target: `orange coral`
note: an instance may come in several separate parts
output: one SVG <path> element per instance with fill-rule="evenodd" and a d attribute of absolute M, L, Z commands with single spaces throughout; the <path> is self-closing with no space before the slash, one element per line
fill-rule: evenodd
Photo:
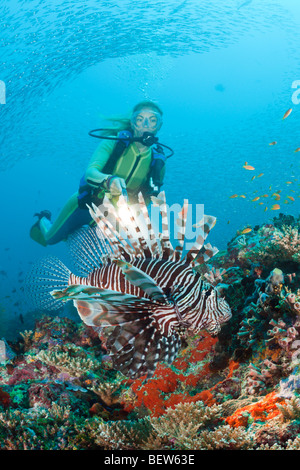
<path fill-rule="evenodd" d="M 196 394 L 192 397 L 187 393 L 182 392 L 182 386 L 187 387 L 195 387 L 201 378 L 210 375 L 209 363 L 200 364 L 210 351 L 211 351 L 217 340 L 205 332 L 200 339 L 196 339 L 194 343 L 181 352 L 180 357 L 173 362 L 172 367 L 161 364 L 156 369 L 155 375 L 144 384 L 143 383 L 144 377 L 133 381 L 129 380 L 125 382 L 129 385 L 136 397 L 134 403 L 125 400 L 123 404 L 126 411 L 130 412 L 136 407 L 144 406 L 151 411 L 152 416 L 159 416 L 165 412 L 168 407 L 184 402 L 195 402 L 201 400 L 208 404 L 213 404 L 215 401 L 210 391 L 206 390 Z M 188 373 L 189 368 L 194 365 L 199 366 L 193 373 Z M 180 385 L 180 391 L 176 392 Z"/>
<path fill-rule="evenodd" d="M 275 392 L 272 392 L 264 397 L 263 400 L 251 405 L 242 408 L 237 410 L 234 414 L 226 418 L 224 421 L 232 427 L 247 426 L 249 417 L 250 417 L 255 421 L 265 421 L 270 420 L 279 415 L 280 412 L 276 405 L 278 403 L 283 404 L 284 400 L 277 396 Z"/>

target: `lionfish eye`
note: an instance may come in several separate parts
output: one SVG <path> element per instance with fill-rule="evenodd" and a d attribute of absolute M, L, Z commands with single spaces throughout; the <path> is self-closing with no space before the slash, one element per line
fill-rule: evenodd
<path fill-rule="evenodd" d="M 207 299 L 210 295 L 213 289 L 211 288 L 205 292 L 205 299 Z"/>

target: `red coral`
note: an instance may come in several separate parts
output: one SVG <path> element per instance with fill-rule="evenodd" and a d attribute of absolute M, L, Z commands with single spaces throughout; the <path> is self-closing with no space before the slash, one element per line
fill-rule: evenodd
<path fill-rule="evenodd" d="M 0 388 L 0 403 L 4 408 L 8 408 L 10 404 L 10 397 L 9 393 L 8 393 L 4 391 Z"/>
<path fill-rule="evenodd" d="M 278 403 L 283 404 L 284 400 L 277 396 L 275 392 L 272 392 L 264 397 L 262 400 L 254 404 L 249 405 L 240 409 L 236 410 L 234 414 L 226 418 L 224 421 L 232 427 L 247 426 L 249 417 L 250 417 L 255 421 L 265 421 L 270 420 L 279 415 L 280 412 L 276 405 Z"/>
<path fill-rule="evenodd" d="M 183 402 L 195 402 L 201 400 L 208 404 L 213 404 L 215 401 L 209 390 L 203 391 L 191 397 L 188 392 L 184 393 L 177 391 L 178 389 L 182 390 L 182 385 L 189 387 L 195 387 L 203 377 L 207 376 L 211 373 L 208 363 L 201 365 L 202 367 L 198 369 L 196 373 L 187 373 L 190 367 L 201 362 L 207 355 L 211 351 L 217 340 L 209 335 L 205 333 L 200 339 L 196 339 L 195 344 L 182 351 L 181 356 L 173 362 L 172 367 L 160 364 L 157 368 L 154 376 L 143 385 L 144 377 L 133 381 L 129 380 L 125 382 L 129 384 L 136 397 L 134 403 L 123 402 L 124 409 L 129 412 L 134 410 L 134 408 L 144 406 L 149 410 L 153 416 L 159 416 L 165 412 L 167 408 Z"/>

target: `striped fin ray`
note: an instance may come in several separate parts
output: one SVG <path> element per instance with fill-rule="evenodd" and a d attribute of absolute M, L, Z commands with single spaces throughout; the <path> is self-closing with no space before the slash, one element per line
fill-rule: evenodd
<path fill-rule="evenodd" d="M 170 364 L 174 361 L 180 346 L 180 339 L 178 335 L 174 334 L 169 337 L 161 336 L 158 330 L 151 323 L 146 325 L 139 325 L 140 329 L 132 337 L 132 330 L 131 326 L 127 325 L 122 330 L 116 329 L 110 337 L 106 345 L 110 350 L 110 355 L 112 356 L 114 367 L 126 375 L 133 379 L 144 376 L 148 378 L 153 375 L 159 362 L 166 362 Z M 116 349 L 116 345 L 119 346 L 124 340 L 128 343 L 121 349 Z M 131 329 L 128 336 L 128 326 Z"/>
<path fill-rule="evenodd" d="M 81 318 L 87 325 L 91 326 L 104 328 L 104 333 L 108 336 L 106 346 L 113 361 L 114 368 L 133 379 L 145 375 L 149 376 L 153 375 L 158 362 L 172 362 L 176 356 L 180 345 L 180 340 L 176 333 L 169 336 L 163 336 L 157 326 L 155 316 L 152 316 L 149 309 L 151 302 L 136 298 L 136 300 L 129 301 L 125 304 L 120 303 L 119 305 L 108 302 L 92 302 L 80 300 L 75 300 L 74 304 Z M 112 331 L 105 333 L 105 327 L 115 327 Z"/>
<path fill-rule="evenodd" d="M 201 249 L 198 253 L 197 257 L 191 262 L 191 266 L 195 267 L 208 262 L 212 257 L 216 255 L 219 251 L 217 247 L 214 247 L 209 243 L 203 246 L 204 249 Z"/>
<path fill-rule="evenodd" d="M 103 213 L 101 214 L 102 220 L 104 216 L 104 221 L 107 222 L 111 230 L 113 230 L 116 239 L 119 240 L 122 246 L 125 250 L 124 254 L 124 258 L 127 260 L 133 259 L 133 258 L 137 253 L 136 247 L 131 243 L 130 245 L 127 241 L 121 234 L 121 230 L 117 230 L 118 223 L 120 228 L 127 234 L 127 226 L 123 222 L 117 212 L 115 206 L 111 203 L 109 203 L 109 206 L 105 206 L 108 212 L 113 218 L 115 223 L 116 230 L 112 225 L 105 217 Z M 126 202 L 123 196 L 120 196 L 119 202 L 121 205 L 126 204 Z M 99 208 L 98 209 L 99 212 Z"/>
<path fill-rule="evenodd" d="M 52 297 L 51 292 L 54 289 L 63 289 L 67 287 L 70 278 L 71 272 L 58 258 L 51 256 L 38 261 L 32 268 L 30 272 L 26 276 L 24 282 L 24 291 L 27 297 L 35 308 L 46 310 L 55 310 L 61 308 L 63 304 L 60 299 L 56 299 Z"/>
<path fill-rule="evenodd" d="M 150 255 L 150 251 L 146 242 L 143 236 L 140 228 L 138 224 L 137 216 L 134 212 L 132 208 L 127 204 L 124 198 L 120 198 L 118 203 L 119 207 L 119 213 L 118 220 L 123 228 L 127 233 L 128 238 L 134 249 L 137 257 L 145 258 L 147 253 Z M 134 236 L 132 233 L 133 230 Z"/>
<path fill-rule="evenodd" d="M 92 204 L 92 208 L 88 206 L 89 211 L 91 216 L 97 225 L 98 229 L 102 232 L 104 238 L 107 241 L 106 246 L 107 254 L 109 257 L 113 257 L 120 256 L 120 250 L 118 246 L 116 235 L 110 226 L 111 225 L 104 216 L 101 212 L 96 205 Z"/>
<path fill-rule="evenodd" d="M 189 264 L 197 257 L 204 244 L 204 242 L 208 235 L 210 231 L 214 226 L 216 222 L 216 217 L 204 215 L 200 223 L 199 230 L 200 232 L 193 247 L 191 248 L 184 258 L 185 262 Z"/>
<path fill-rule="evenodd" d="M 161 191 L 156 198 L 152 197 L 152 201 L 156 204 L 158 204 L 162 221 L 162 233 L 160 234 L 160 238 L 162 253 L 162 259 L 168 259 L 173 256 L 174 249 L 171 243 L 170 238 L 168 219 L 166 200 L 164 191 Z"/>
<path fill-rule="evenodd" d="M 163 291 L 149 275 L 137 268 L 128 263 L 121 260 L 113 260 L 121 269 L 126 279 L 133 285 L 140 288 L 144 292 L 148 295 L 151 300 L 160 302 L 168 304 L 167 299 Z"/>
<path fill-rule="evenodd" d="M 103 237 L 105 238 L 105 242 L 108 252 L 110 251 L 110 256 L 113 257 L 129 258 L 130 254 L 134 254 L 133 250 L 120 234 L 113 226 L 112 224 L 95 204 L 92 204 L 92 208 L 89 207 L 90 214 L 96 223 L 98 228 L 102 233 Z M 109 213 L 113 215 L 115 220 L 116 220 L 113 212 L 113 208 L 112 204 L 109 208 Z"/>
<path fill-rule="evenodd" d="M 185 233 L 187 217 L 188 207 L 188 200 L 186 199 L 185 198 L 183 206 L 181 210 L 178 214 L 178 216 L 176 220 L 176 224 L 178 228 L 177 232 L 177 236 L 178 244 L 175 248 L 173 256 L 173 261 L 179 261 L 182 257 L 183 250 L 185 237 Z"/>
<path fill-rule="evenodd" d="M 150 257 L 155 257 L 160 255 L 160 251 L 159 246 L 156 239 L 156 235 L 152 226 L 147 207 L 144 200 L 142 193 L 141 192 L 138 194 L 138 198 L 141 210 L 142 213 L 147 227 L 147 230 L 149 238 L 150 249 L 152 254 Z"/>
<path fill-rule="evenodd" d="M 56 290 L 51 292 L 51 294 L 55 299 L 59 299 L 63 301 L 74 300 L 87 300 L 90 302 L 98 301 L 109 303 L 112 305 L 117 305 L 129 303 L 133 301 L 136 302 L 137 297 L 133 295 L 116 291 L 115 290 L 105 289 L 99 287 L 86 284 L 73 284 L 68 286 L 62 290 Z M 149 302 L 149 299 L 139 298 L 141 302 Z"/>
<path fill-rule="evenodd" d="M 69 235 L 67 242 L 68 247 L 77 267 L 82 274 L 86 275 L 95 268 L 100 266 L 107 262 L 108 258 L 108 255 L 104 240 L 95 228 L 88 227 L 84 227 Z"/>
<path fill-rule="evenodd" d="M 129 222 L 132 223 L 133 215 L 130 209 L 123 196 L 120 196 L 118 203 L 118 214 L 115 208 L 111 203 L 108 209 L 109 214 L 113 217 L 116 226 L 119 225 L 119 229 L 122 229 L 126 233 L 129 244 L 120 233 L 121 230 L 117 231 L 107 219 L 97 206 L 92 205 L 96 215 L 91 214 L 97 224 L 103 231 L 105 236 L 109 238 L 110 237 L 109 233 L 108 228 L 112 231 L 112 236 L 114 239 L 114 243 L 116 244 L 120 243 L 129 255 L 132 260 L 134 257 L 143 256 L 143 253 L 136 238 L 132 236 L 128 226 Z M 128 260 L 128 257 L 123 256 Z"/>

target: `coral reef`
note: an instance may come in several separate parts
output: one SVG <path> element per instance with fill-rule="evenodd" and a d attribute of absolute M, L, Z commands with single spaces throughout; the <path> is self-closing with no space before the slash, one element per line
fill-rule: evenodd
<path fill-rule="evenodd" d="M 201 276 L 213 284 L 226 299 L 232 308 L 233 318 L 215 338 L 204 331 L 197 335 L 183 337 L 179 355 L 171 365 L 160 363 L 152 378 L 131 380 L 114 370 L 105 348 L 105 340 L 90 327 L 65 317 L 45 315 L 40 317 L 33 330 L 20 332 L 20 337 L 14 341 L 1 341 L 5 351 L 0 364 L 0 450 L 162 450 L 171 451 L 194 450 L 300 450 L 300 444 L 300 241 L 298 220 L 281 215 L 271 224 L 263 225 L 242 236 L 238 233 L 230 242 L 227 249 L 214 257 L 210 265 L 199 268 Z"/>

